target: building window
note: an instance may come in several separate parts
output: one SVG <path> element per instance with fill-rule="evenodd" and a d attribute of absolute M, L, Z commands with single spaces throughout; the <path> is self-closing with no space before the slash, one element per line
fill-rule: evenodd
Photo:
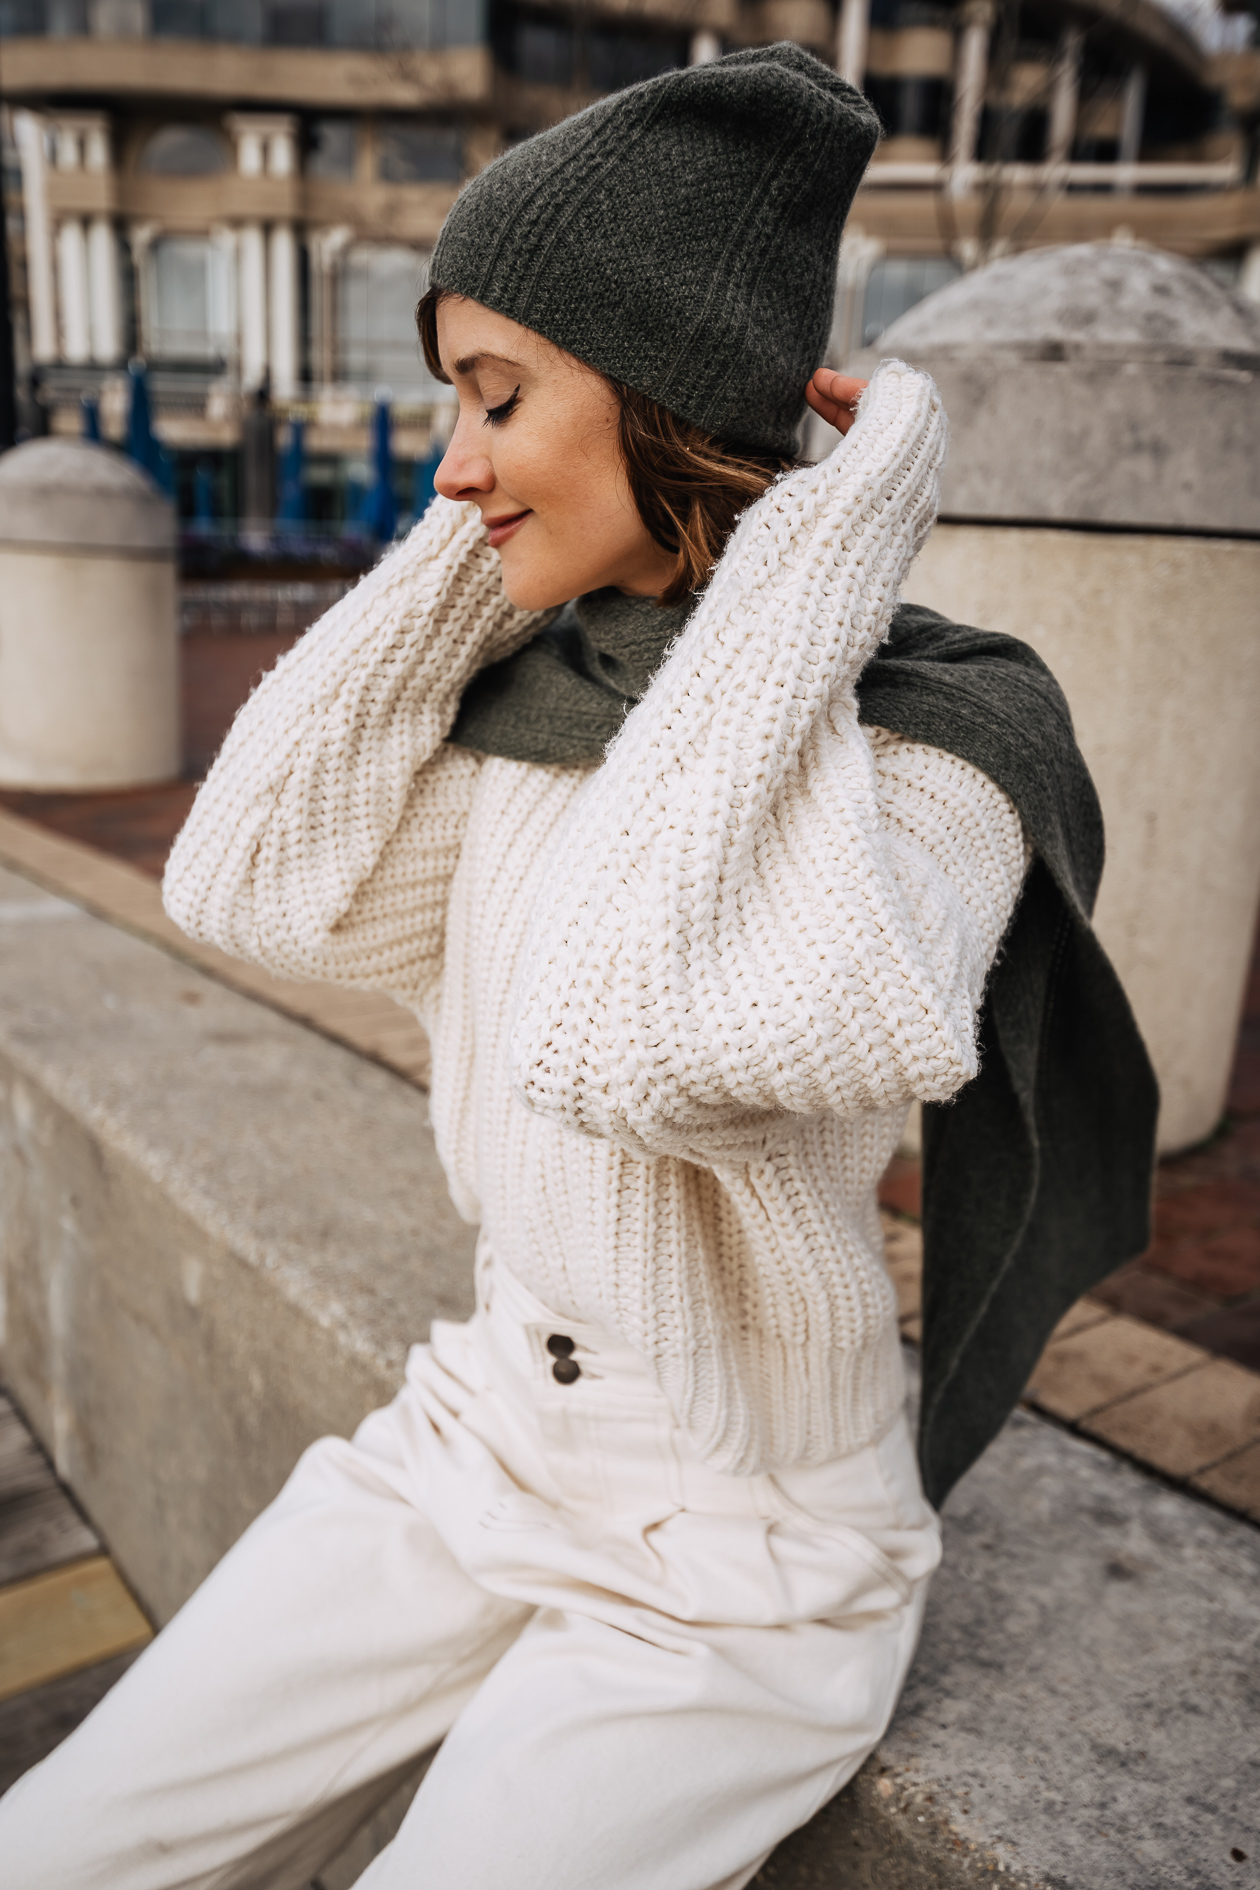
<path fill-rule="evenodd" d="M 151 29 L 155 36 L 193 39 L 206 37 L 208 30 L 207 10 L 203 0 L 152 0 Z"/>
<path fill-rule="evenodd" d="M 571 24 L 560 21 L 504 15 L 497 38 L 500 61 L 506 70 L 527 81 L 571 88 L 576 76 L 576 33 Z"/>
<path fill-rule="evenodd" d="M 311 177 L 334 180 L 349 180 L 353 178 L 355 157 L 355 125 L 351 119 L 321 118 L 309 122 L 306 129 L 307 141 L 305 172 Z"/>
<path fill-rule="evenodd" d="M 397 183 L 436 182 L 459 182 L 463 176 L 462 134 L 458 128 L 397 121 L 384 121 L 377 134 L 378 174 L 382 180 Z"/>
<path fill-rule="evenodd" d="M 325 9 L 320 0 L 268 0 L 265 16 L 265 39 L 268 44 L 293 47 L 319 46 L 325 42 Z"/>
<path fill-rule="evenodd" d="M 944 80 L 932 77 L 867 75 L 863 89 L 879 116 L 886 136 L 938 140 L 944 135 L 950 89 Z"/>
<path fill-rule="evenodd" d="M 232 266 L 226 249 L 209 238 L 167 237 L 156 240 L 146 258 L 146 287 L 143 350 L 150 359 L 207 363 L 226 362 L 233 350 Z"/>
<path fill-rule="evenodd" d="M 162 175 L 189 177 L 211 175 L 228 169 L 231 163 L 225 142 L 207 127 L 195 125 L 170 125 L 155 133 L 144 147 L 139 164 L 140 171 Z"/>
<path fill-rule="evenodd" d="M 421 356 L 414 316 L 416 304 L 427 282 L 426 258 L 418 252 L 401 246 L 361 244 L 349 248 L 343 261 L 338 280 L 338 370 L 341 380 L 370 390 L 383 383 L 397 396 L 432 398 L 440 387 L 429 374 Z"/>
<path fill-rule="evenodd" d="M 959 266 L 949 258 L 885 258 L 875 263 L 868 279 L 863 310 L 862 345 L 870 347 L 892 323 L 923 299 L 956 280 L 962 274 Z"/>
<path fill-rule="evenodd" d="M 0 38 L 10 37 L 39 36 L 45 32 L 45 12 L 43 0 L 0 0 Z"/>
<path fill-rule="evenodd" d="M 497 61 L 507 71 L 527 81 L 607 94 L 688 63 L 688 39 L 677 34 L 656 33 L 610 24 L 576 26 L 569 20 L 540 13 L 526 13 L 501 4 L 494 14 L 492 39 Z"/>
<path fill-rule="evenodd" d="M 588 76 L 591 89 L 601 92 L 612 92 L 654 77 L 687 64 L 687 46 L 675 38 L 646 35 L 592 27 L 586 41 Z"/>

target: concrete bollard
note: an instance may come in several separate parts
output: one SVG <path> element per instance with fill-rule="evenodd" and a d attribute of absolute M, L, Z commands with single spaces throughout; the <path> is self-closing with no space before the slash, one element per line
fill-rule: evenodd
<path fill-rule="evenodd" d="M 175 524 L 172 506 L 143 471 L 106 447 L 81 441 L 42 439 L 25 443 L 0 457 L 0 786 L 25 789 L 90 789 L 136 785 L 173 778 L 180 770 Z"/>
<path fill-rule="evenodd" d="M 959 621 L 1020 636 L 1040 652 L 1063 685 L 1106 817 L 1109 853 L 1096 915 L 1097 930 L 1127 989 L 1161 1081 L 1160 1151 L 1184 1150 L 1212 1133 L 1224 1108 L 1260 886 L 1260 313 L 1186 261 L 1131 246 L 1084 245 L 1008 257 L 932 296 L 884 332 L 878 355 L 897 355 L 931 371 L 943 393 L 953 438 L 938 523 L 903 592 Z M 868 352 L 853 371 L 869 372 L 877 356 Z"/>

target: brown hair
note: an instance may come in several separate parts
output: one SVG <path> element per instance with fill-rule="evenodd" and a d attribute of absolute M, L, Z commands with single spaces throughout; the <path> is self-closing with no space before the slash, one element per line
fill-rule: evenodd
<path fill-rule="evenodd" d="M 620 444 L 630 490 L 640 517 L 654 542 L 675 557 L 675 568 L 658 602 L 672 606 L 706 584 L 739 517 L 794 462 L 747 453 L 715 441 L 695 425 L 675 416 L 653 399 L 605 375 L 620 404 Z M 426 364 L 436 379 L 447 382 L 438 351 L 437 309 L 446 291 L 431 286 L 417 305 L 416 320 Z"/>

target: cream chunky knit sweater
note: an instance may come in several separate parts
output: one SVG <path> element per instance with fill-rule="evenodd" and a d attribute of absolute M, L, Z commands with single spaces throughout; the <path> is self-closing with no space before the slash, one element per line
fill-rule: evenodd
<path fill-rule="evenodd" d="M 189 933 L 280 971 L 391 992 L 420 1012 L 434 1040 L 433 1123 L 456 1205 L 483 1226 L 492 1251 L 556 1313 L 609 1326 L 643 1354 L 697 1450 L 732 1473 L 824 1460 L 859 1449 L 887 1427 L 903 1398 L 893 1293 L 884 1268 L 875 1190 L 912 1098 L 945 1100 L 976 1072 L 975 1025 L 985 978 L 1018 896 L 1026 859 L 1020 820 L 1004 794 L 966 762 L 857 723 L 855 680 L 886 631 L 902 579 L 932 520 L 945 425 L 931 381 L 896 362 L 874 377 L 854 429 L 826 462 L 785 476 L 743 518 L 703 599 L 601 768 L 542 766 L 478 756 L 443 742 L 471 675 L 521 645 L 547 620 L 509 605 L 475 508 L 438 500 L 413 532 L 275 668 L 242 711 L 172 853 L 165 888 L 169 913 Z"/>

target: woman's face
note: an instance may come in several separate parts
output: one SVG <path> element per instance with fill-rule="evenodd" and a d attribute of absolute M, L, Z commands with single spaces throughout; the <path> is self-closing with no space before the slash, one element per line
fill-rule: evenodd
<path fill-rule="evenodd" d="M 618 442 L 619 403 L 604 377 L 528 329 L 464 297 L 445 296 L 437 309 L 440 360 L 459 396 L 459 421 L 434 480 L 439 494 L 477 504 L 500 556 L 506 594 L 519 608 L 545 609 L 609 585 L 635 595 L 655 595 L 665 588 L 675 561 L 650 538 L 631 497 Z"/>

